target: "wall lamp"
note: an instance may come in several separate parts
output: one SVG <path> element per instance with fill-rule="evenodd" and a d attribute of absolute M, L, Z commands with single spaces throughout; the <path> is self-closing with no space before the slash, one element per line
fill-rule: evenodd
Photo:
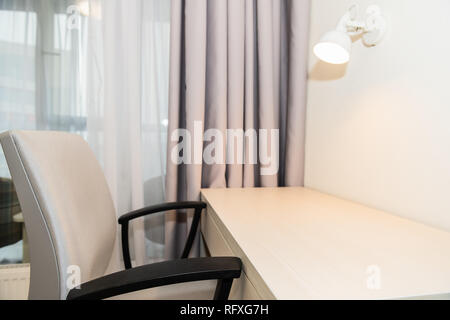
<path fill-rule="evenodd" d="M 386 30 L 386 21 L 381 14 L 381 9 L 375 5 L 369 6 L 366 11 L 366 17 L 362 20 L 358 20 L 358 13 L 359 9 L 358 5 L 352 5 L 340 20 L 335 30 L 325 33 L 314 47 L 314 54 L 321 60 L 333 64 L 343 64 L 348 62 L 351 54 L 352 38 L 356 38 L 360 36 L 365 46 L 370 47 L 377 45 L 381 41 Z"/>
<path fill-rule="evenodd" d="M 88 0 L 80 0 L 82 1 L 78 1 L 77 5 L 80 13 L 81 14 L 88 17 L 90 14 L 90 1 Z"/>

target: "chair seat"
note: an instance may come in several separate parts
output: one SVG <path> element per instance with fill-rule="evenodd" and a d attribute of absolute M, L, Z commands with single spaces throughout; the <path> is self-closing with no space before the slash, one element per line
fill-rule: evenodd
<path fill-rule="evenodd" d="M 206 281 L 201 281 L 171 285 L 139 291 L 114 297 L 107 300 L 211 300 L 214 296 L 215 289 L 217 284 L 217 280 L 208 280 Z"/>

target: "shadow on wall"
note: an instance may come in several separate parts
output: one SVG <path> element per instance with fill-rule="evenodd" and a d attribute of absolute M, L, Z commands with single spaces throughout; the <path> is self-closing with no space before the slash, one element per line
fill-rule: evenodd
<path fill-rule="evenodd" d="M 345 76 L 347 69 L 348 63 L 336 65 L 327 63 L 320 60 L 314 65 L 311 71 L 309 77 L 310 80 L 323 81 L 328 81 L 341 79 Z"/>

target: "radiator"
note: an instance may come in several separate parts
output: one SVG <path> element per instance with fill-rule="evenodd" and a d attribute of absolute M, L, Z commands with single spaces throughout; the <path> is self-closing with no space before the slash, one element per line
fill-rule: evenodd
<path fill-rule="evenodd" d="M 0 300 L 25 300 L 28 298 L 28 294 L 30 278 L 30 269 L 29 264 L 22 264 L 18 265 L 8 265 L 0 266 Z"/>

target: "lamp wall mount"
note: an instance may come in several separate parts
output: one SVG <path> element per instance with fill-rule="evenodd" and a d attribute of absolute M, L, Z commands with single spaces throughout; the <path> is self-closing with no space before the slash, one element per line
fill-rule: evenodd
<path fill-rule="evenodd" d="M 359 6 L 355 4 L 349 8 L 349 9 L 340 20 L 336 30 L 347 33 L 353 36 L 361 35 L 363 43 L 367 46 L 375 46 L 382 40 L 387 28 L 387 24 L 385 19 L 382 14 L 380 7 L 376 5 L 372 5 L 367 8 L 363 19 L 359 19 Z"/>

